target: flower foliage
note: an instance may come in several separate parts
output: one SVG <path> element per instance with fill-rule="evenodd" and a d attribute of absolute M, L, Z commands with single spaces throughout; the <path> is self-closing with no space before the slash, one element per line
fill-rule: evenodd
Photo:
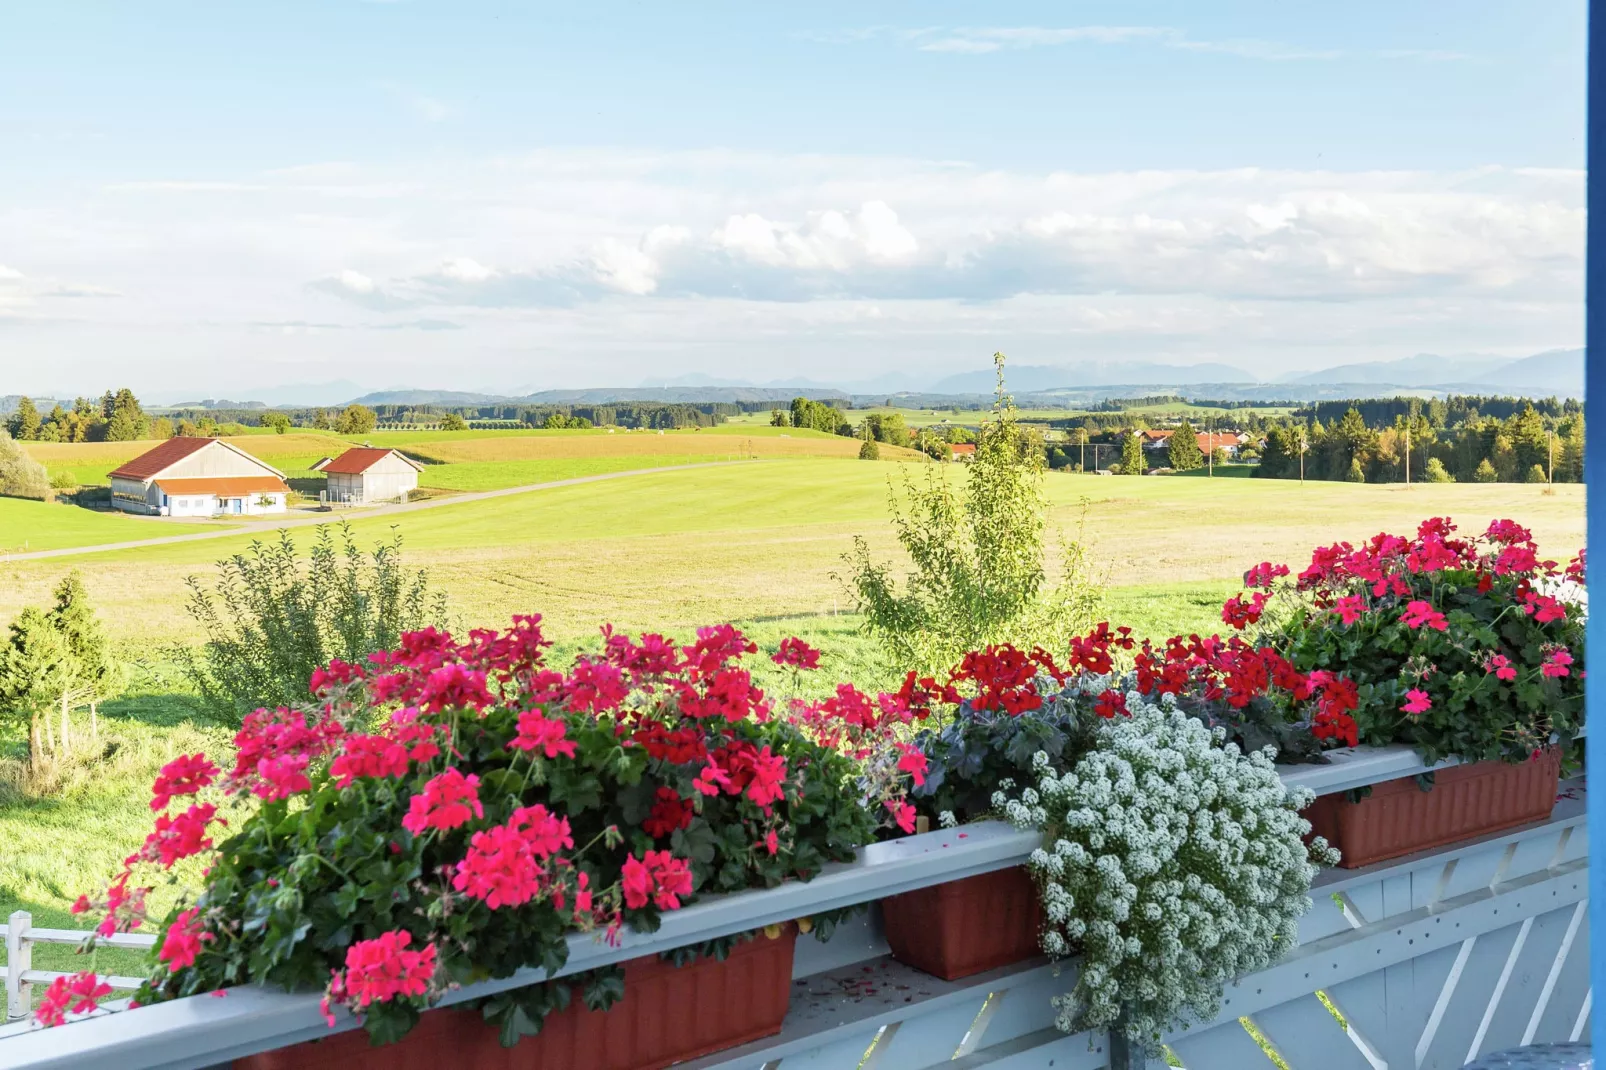
<path fill-rule="evenodd" d="M 1153 1044 L 1165 1030 L 1189 1020 L 1213 1020 L 1228 980 L 1269 965 L 1295 944 L 1297 919 L 1310 908 L 1309 889 L 1319 863 L 1337 859 L 1319 838 L 1308 849 L 1302 838 L 1310 829 L 1297 810 L 1310 802 L 1310 792 L 1288 794 L 1274 768 L 1270 748 L 1245 754 L 1166 698 L 1153 705 L 1135 690 L 1126 695 L 1126 714 L 1099 725 L 1093 748 L 1065 773 L 1056 772 L 1046 753 L 1036 757 L 1037 786 L 998 793 L 993 804 L 1019 827 L 1045 830 L 1045 844 L 1031 855 L 1028 866 L 1039 883 L 1047 923 L 1041 946 L 1053 957 L 1081 952 L 1081 967 L 1073 991 L 1055 998 L 1058 1027 L 1069 1032 L 1122 1026 L 1135 1041 Z"/>
<path fill-rule="evenodd" d="M 82 897 L 75 910 L 106 911 L 101 933 L 131 930 L 144 920 L 145 875 L 196 855 L 207 859 L 206 884 L 163 922 L 157 960 L 137 999 L 144 1004 L 250 982 L 325 990 L 327 1015 L 342 1005 L 359 1014 L 376 1042 L 397 1039 L 450 986 L 531 966 L 561 968 L 572 932 L 656 929 L 660 915 L 699 895 L 805 879 L 872 839 L 882 806 L 865 807 L 856 764 L 789 722 L 741 664 L 757 647 L 729 625 L 703 629 L 685 646 L 653 634 L 634 638 L 604 628 L 602 649 L 562 670 L 547 664 L 539 617 L 517 617 L 505 631 L 475 630 L 464 641 L 433 628 L 411 632 L 361 664 L 334 661 L 312 675 L 310 703 L 255 711 L 243 720 L 233 769 L 221 769 L 201 755 L 182 756 L 163 769 L 154 786 L 156 828 L 101 897 Z M 507 992 L 485 1006 L 507 1044 L 539 1029 L 544 1011 L 567 1003 L 567 981 L 542 989 Z M 818 655 L 794 643 L 783 660 L 804 668 Z"/>
<path fill-rule="evenodd" d="M 1279 648 L 1299 671 L 1315 676 L 1341 673 L 1353 683 L 1353 736 L 1364 744 L 1410 743 L 1431 761 L 1452 755 L 1466 760 L 1525 759 L 1555 738 L 1565 745 L 1575 737 L 1583 716 L 1584 552 L 1566 567 L 1540 558 L 1530 531 L 1509 520 L 1497 520 L 1477 537 L 1462 537 L 1448 518 L 1423 521 L 1413 537 L 1381 534 L 1358 546 L 1342 543 L 1316 549 L 1308 567 L 1278 587 L 1286 608 L 1262 637 Z"/>

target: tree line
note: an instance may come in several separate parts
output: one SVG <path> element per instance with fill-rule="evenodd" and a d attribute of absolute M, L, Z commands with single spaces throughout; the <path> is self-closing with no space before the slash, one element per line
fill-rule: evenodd
<path fill-rule="evenodd" d="M 1397 411 L 1388 406 L 1372 406 L 1373 418 L 1379 421 L 1393 411 L 1393 420 L 1381 428 L 1370 423 L 1360 407 L 1353 405 L 1325 424 L 1318 417 L 1282 422 L 1268 429 L 1257 475 L 1270 478 L 1304 478 L 1358 482 L 1402 482 L 1406 480 L 1426 482 L 1582 482 L 1584 477 L 1584 418 L 1581 408 L 1561 404 L 1546 412 L 1534 403 L 1523 403 L 1505 416 L 1484 413 L 1494 406 L 1462 408 L 1458 423 L 1444 418 L 1449 408 L 1431 414 L 1427 409 Z"/>

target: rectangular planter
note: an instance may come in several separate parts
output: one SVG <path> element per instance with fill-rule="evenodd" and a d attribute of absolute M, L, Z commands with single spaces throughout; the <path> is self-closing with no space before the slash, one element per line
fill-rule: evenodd
<path fill-rule="evenodd" d="M 762 934 L 737 946 L 723 962 L 710 957 L 679 968 L 652 955 L 625 963 L 625 996 L 606 1012 L 591 1011 L 576 995 L 567 1010 L 548 1016 L 541 1032 L 508 1049 L 500 1046 L 496 1032 L 476 1011 L 447 1009 L 429 1011 L 408 1035 L 396 1044 L 374 1048 L 360 1029 L 234 1061 L 234 1070 L 636 1070 L 659 1070 L 672 1064 L 779 1033 L 788 1009 L 796 929 L 789 924 L 778 938 Z"/>
<path fill-rule="evenodd" d="M 908 892 L 881 900 L 886 937 L 893 956 L 899 961 L 949 981 L 1032 958 L 1040 953 L 1039 937 L 1044 922 L 1036 886 L 1025 867 L 1014 867 Z"/>
<path fill-rule="evenodd" d="M 1322 836 L 1342 853 L 1341 867 L 1355 868 L 1548 818 L 1555 804 L 1559 783 L 1560 751 L 1553 748 L 1524 763 L 1486 761 L 1437 770 L 1431 790 L 1424 791 L 1414 776 L 1373 785 L 1370 795 L 1352 803 L 1344 792 L 1320 797 L 1302 813 L 1312 824 L 1312 834 Z"/>

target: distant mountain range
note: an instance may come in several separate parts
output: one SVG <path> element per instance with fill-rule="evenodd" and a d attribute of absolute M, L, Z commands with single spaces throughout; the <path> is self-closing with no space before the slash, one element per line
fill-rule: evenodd
<path fill-rule="evenodd" d="M 1306 401 L 1398 395 L 1497 394 L 1533 397 L 1584 397 L 1585 350 L 1561 348 L 1518 359 L 1475 353 L 1454 355 L 1422 354 L 1396 360 L 1353 363 L 1263 380 L 1234 365 L 1219 363 L 1181 365 L 1144 361 L 1092 361 L 1046 365 L 1010 365 L 1007 385 L 1020 403 L 1051 407 L 1090 404 L 1113 398 L 1173 393 L 1192 398 L 1248 401 Z M 798 395 L 871 406 L 892 399 L 914 407 L 948 407 L 974 404 L 992 397 L 995 373 L 987 368 L 929 380 L 917 373 L 903 372 L 833 384 L 798 377 L 754 383 L 694 373 L 631 387 L 533 390 L 526 387 L 507 394 L 424 388 L 398 388 L 366 392 L 350 380 L 296 384 L 235 393 L 250 401 L 212 402 L 210 407 L 332 407 L 356 402 L 367 405 L 426 405 L 666 403 L 748 402 L 781 404 Z M 0 396 L 0 416 L 15 410 L 18 396 Z M 147 399 L 153 408 L 171 408 L 178 401 L 174 400 Z M 35 399 L 45 412 L 53 403 Z"/>

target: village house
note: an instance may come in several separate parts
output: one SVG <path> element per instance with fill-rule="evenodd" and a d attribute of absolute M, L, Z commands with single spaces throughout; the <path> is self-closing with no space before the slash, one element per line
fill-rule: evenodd
<path fill-rule="evenodd" d="M 313 466 L 313 470 L 323 472 L 327 478 L 327 500 L 332 503 L 359 504 L 405 499 L 407 494 L 418 487 L 418 475 L 423 466 L 392 448 L 354 447 L 333 458 L 325 458 Z"/>
<path fill-rule="evenodd" d="M 254 515 L 285 512 L 288 490 L 283 473 L 239 448 L 216 438 L 172 438 L 110 472 L 112 505 L 125 512 L 164 516 Z"/>
<path fill-rule="evenodd" d="M 969 443 L 952 443 L 950 448 L 953 461 L 966 461 L 970 460 L 974 457 L 976 449 L 975 444 Z"/>

